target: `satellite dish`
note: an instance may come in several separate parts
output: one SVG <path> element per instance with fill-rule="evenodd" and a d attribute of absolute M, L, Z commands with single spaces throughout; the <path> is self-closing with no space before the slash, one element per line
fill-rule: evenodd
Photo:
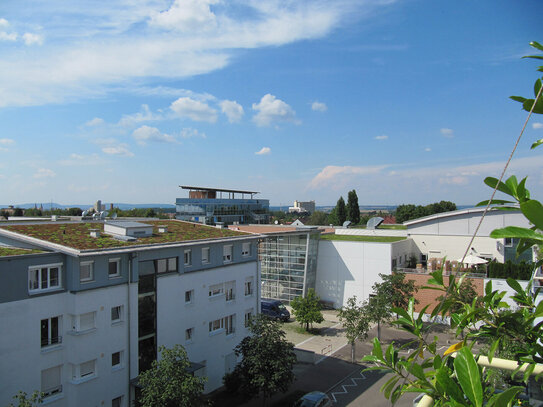
<path fill-rule="evenodd" d="M 342 226 L 345 228 L 348 228 L 351 224 L 352 222 L 347 220 L 347 221 L 344 222 Z"/>
<path fill-rule="evenodd" d="M 107 211 L 103 211 L 101 212 L 100 213 L 100 219 L 104 219 L 108 216 L 108 212 Z"/>
<path fill-rule="evenodd" d="M 369 229 L 376 229 L 384 220 L 383 218 L 379 217 L 374 217 L 368 220 L 366 228 Z"/>
<path fill-rule="evenodd" d="M 112 215 L 112 219 L 117 219 L 117 215 L 118 216 L 116 212 Z"/>
<path fill-rule="evenodd" d="M 86 210 L 82 212 L 82 217 L 83 217 L 87 216 L 88 212 L 87 210 Z"/>

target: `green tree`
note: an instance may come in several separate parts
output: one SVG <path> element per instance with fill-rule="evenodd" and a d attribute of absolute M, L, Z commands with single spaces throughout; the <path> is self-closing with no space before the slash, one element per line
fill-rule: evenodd
<path fill-rule="evenodd" d="M 509 362 L 500 361 L 500 366 L 518 366 L 513 374 L 523 371 L 522 379 L 525 383 L 532 375 L 537 364 L 543 364 L 543 346 L 540 341 L 543 336 L 543 324 L 539 322 L 543 315 L 543 303 L 538 295 L 533 295 L 530 283 L 524 290 L 515 279 L 508 278 L 507 283 L 515 292 L 510 298 L 514 303 L 513 307 L 503 300 L 507 293 L 493 290 L 491 280 L 486 284 L 483 296 L 471 303 L 460 300 L 466 275 L 457 279 L 453 274 L 446 285 L 442 271 L 435 271 L 428 283 L 432 288 L 443 292 L 443 300 L 432 310 L 431 317 L 450 315 L 457 337 L 467 329 L 467 335 L 459 342 L 454 344 L 442 355 L 437 349 L 437 337 L 432 341 L 427 340 L 430 327 L 424 324 L 422 319 L 428 307 L 420 311 L 418 317 L 414 317 L 414 302 L 411 298 L 407 311 L 397 307 L 400 317 L 396 322 L 400 328 L 414 336 L 415 340 L 409 344 L 410 348 L 416 347 L 416 351 L 404 356 L 391 344 L 384 353 L 379 340 L 375 339 L 372 354 L 365 357 L 363 361 L 376 363 L 378 368 L 395 374 L 382 388 L 386 398 L 390 398 L 393 403 L 406 392 L 423 392 L 433 398 L 435 405 L 474 406 L 510 406 L 516 401 L 518 393 L 525 387 L 507 384 L 501 393 L 496 393 L 495 381 L 477 363 L 473 354 L 475 341 L 486 341 L 487 345 L 477 356 L 480 362 L 484 355 L 491 364 L 495 355 L 505 350 L 511 352 Z M 490 236 L 497 239 L 510 238 L 520 239 L 516 253 L 520 254 L 536 246 L 540 254 L 543 247 L 543 204 L 531 198 L 526 186 L 526 177 L 519 182 L 514 175 L 503 181 L 490 177 L 484 180 L 488 186 L 509 196 L 507 200 L 493 199 L 479 203 L 479 205 L 507 205 L 517 203 L 523 215 L 533 224 L 533 228 L 507 227 L 492 231 Z M 525 110 L 543 114 L 542 87 L 539 77 L 534 87 L 535 99 L 528 99 L 517 96 L 511 98 L 522 103 Z M 529 45 L 543 52 L 541 44 L 533 42 Z M 531 145 L 535 148 L 543 143 L 542 138 Z M 541 257 L 534 266 L 539 268 L 543 263 Z M 529 58 L 543 59 L 543 55 L 529 56 Z M 543 65 L 538 70 L 543 72 Z"/>
<path fill-rule="evenodd" d="M 233 374 L 239 379 L 240 383 L 239 391 L 250 398 L 261 394 L 264 398 L 264 406 L 267 399 L 277 392 L 286 392 L 294 379 L 293 367 L 296 359 L 293 349 L 294 345 L 285 339 L 285 333 L 280 328 L 280 324 L 260 314 L 251 319 L 249 327 L 251 335 L 244 338 L 235 348 L 236 355 L 242 357 L 241 361 L 236 367 Z"/>
<path fill-rule="evenodd" d="M 360 209 L 357 195 L 354 189 L 348 192 L 347 213 L 347 220 L 351 221 L 353 225 L 354 224 L 360 224 Z"/>
<path fill-rule="evenodd" d="M 358 304 L 355 295 L 347 300 L 347 306 L 343 306 L 338 313 L 339 320 L 342 322 L 348 341 L 351 345 L 351 359 L 352 363 L 355 363 L 355 341 L 359 339 L 366 339 L 370 328 L 370 321 L 367 315 L 365 304 Z"/>
<path fill-rule="evenodd" d="M 145 217 L 156 217 L 156 213 L 153 208 L 148 208 L 145 212 Z"/>
<path fill-rule="evenodd" d="M 12 402 L 6 407 L 36 407 L 42 404 L 42 394 L 38 391 L 34 391 L 31 395 L 27 397 L 27 392 L 19 391 L 13 398 L 14 402 Z"/>
<path fill-rule="evenodd" d="M 17 207 L 17 208 L 14 209 L 13 216 L 23 216 L 24 214 L 24 213 L 22 209 Z"/>
<path fill-rule="evenodd" d="M 307 225 L 327 225 L 328 223 L 328 215 L 325 213 L 321 211 L 316 211 L 312 213 L 307 222 Z"/>
<path fill-rule="evenodd" d="M 341 226 L 346 221 L 347 217 L 345 202 L 343 198 L 344 197 L 340 197 L 337 202 L 335 209 L 335 213 L 337 218 L 337 224 Z"/>
<path fill-rule="evenodd" d="M 188 371 L 190 364 L 185 350 L 182 345 L 176 344 L 173 348 L 169 349 L 163 346 L 159 346 L 159 352 L 161 356 L 160 360 L 151 362 L 153 367 L 139 374 L 139 383 L 142 387 L 141 392 L 141 396 L 138 402 L 140 407 L 188 407 L 192 406 L 205 405 L 202 394 L 204 389 L 205 378 L 195 376 Z"/>
<path fill-rule="evenodd" d="M 309 331 L 309 324 L 320 323 L 324 320 L 321 310 L 320 298 L 315 293 L 314 289 L 310 288 L 305 297 L 297 297 L 292 300 L 290 304 L 297 321 L 298 321 L 302 327 L 305 323 L 305 329 Z"/>

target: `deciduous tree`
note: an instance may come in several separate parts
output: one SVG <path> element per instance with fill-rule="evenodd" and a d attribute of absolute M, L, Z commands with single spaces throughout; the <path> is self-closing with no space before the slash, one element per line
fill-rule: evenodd
<path fill-rule="evenodd" d="M 320 323 L 324 320 L 321 310 L 320 298 L 315 293 L 314 289 L 309 289 L 305 297 L 297 297 L 291 301 L 291 306 L 297 321 L 298 321 L 302 327 L 305 323 L 305 329 L 309 331 L 309 324 Z"/>
<path fill-rule="evenodd" d="M 366 339 L 370 328 L 370 320 L 367 314 L 367 309 L 365 304 L 358 304 L 355 295 L 347 300 L 347 306 L 343 306 L 338 313 L 339 320 L 342 322 L 348 341 L 351 345 L 351 359 L 352 363 L 355 363 L 355 341 L 359 339 Z"/>
<path fill-rule="evenodd" d="M 42 395 L 39 391 L 35 391 L 29 396 L 27 396 L 27 392 L 19 391 L 13 398 L 14 402 L 12 402 L 6 407 L 36 407 L 41 405 L 43 400 L 42 399 Z"/>

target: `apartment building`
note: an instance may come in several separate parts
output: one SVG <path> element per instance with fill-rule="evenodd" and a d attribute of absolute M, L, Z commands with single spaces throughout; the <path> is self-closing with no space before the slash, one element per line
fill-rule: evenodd
<path fill-rule="evenodd" d="M 260 286 L 257 262 L 257 235 L 172 220 L 136 222 L 46 222 L 27 224 L 0 224 L 0 322 L 4 333 L 0 340 L 0 405 L 7 405 L 19 389 L 29 393 L 37 389 L 45 394 L 44 404 L 54 406 L 129 406 L 136 392 L 138 375 L 156 360 L 158 347 L 182 344 L 187 351 L 194 374 L 208 377 L 205 390 L 209 392 L 221 386 L 223 375 L 233 369 L 237 361 L 233 349 L 248 332 L 246 326 L 247 319 L 259 310 Z"/>

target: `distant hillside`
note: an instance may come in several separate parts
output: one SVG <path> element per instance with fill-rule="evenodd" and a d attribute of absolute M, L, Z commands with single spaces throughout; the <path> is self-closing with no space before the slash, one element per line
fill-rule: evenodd
<path fill-rule="evenodd" d="M 44 210 L 49 210 L 52 206 L 52 208 L 56 208 L 65 209 L 74 207 L 83 209 L 84 210 L 93 207 L 95 203 L 91 204 L 76 204 L 64 205 L 53 202 L 47 202 L 43 203 L 28 203 L 16 205 L 12 206 L 17 207 L 24 209 L 28 209 L 33 208 L 36 206 L 39 208 L 41 204 Z M 116 207 L 122 210 L 126 210 L 136 208 L 138 209 L 143 208 L 152 208 L 171 209 L 175 209 L 175 205 L 171 204 L 159 204 L 155 203 L 143 204 L 117 203 L 113 203 L 114 207 Z M 111 204 L 106 202 L 106 203 L 102 202 L 102 206 L 104 206 L 108 210 Z M 6 208 L 10 205 L 6 204 L 0 204 L 0 208 Z"/>

